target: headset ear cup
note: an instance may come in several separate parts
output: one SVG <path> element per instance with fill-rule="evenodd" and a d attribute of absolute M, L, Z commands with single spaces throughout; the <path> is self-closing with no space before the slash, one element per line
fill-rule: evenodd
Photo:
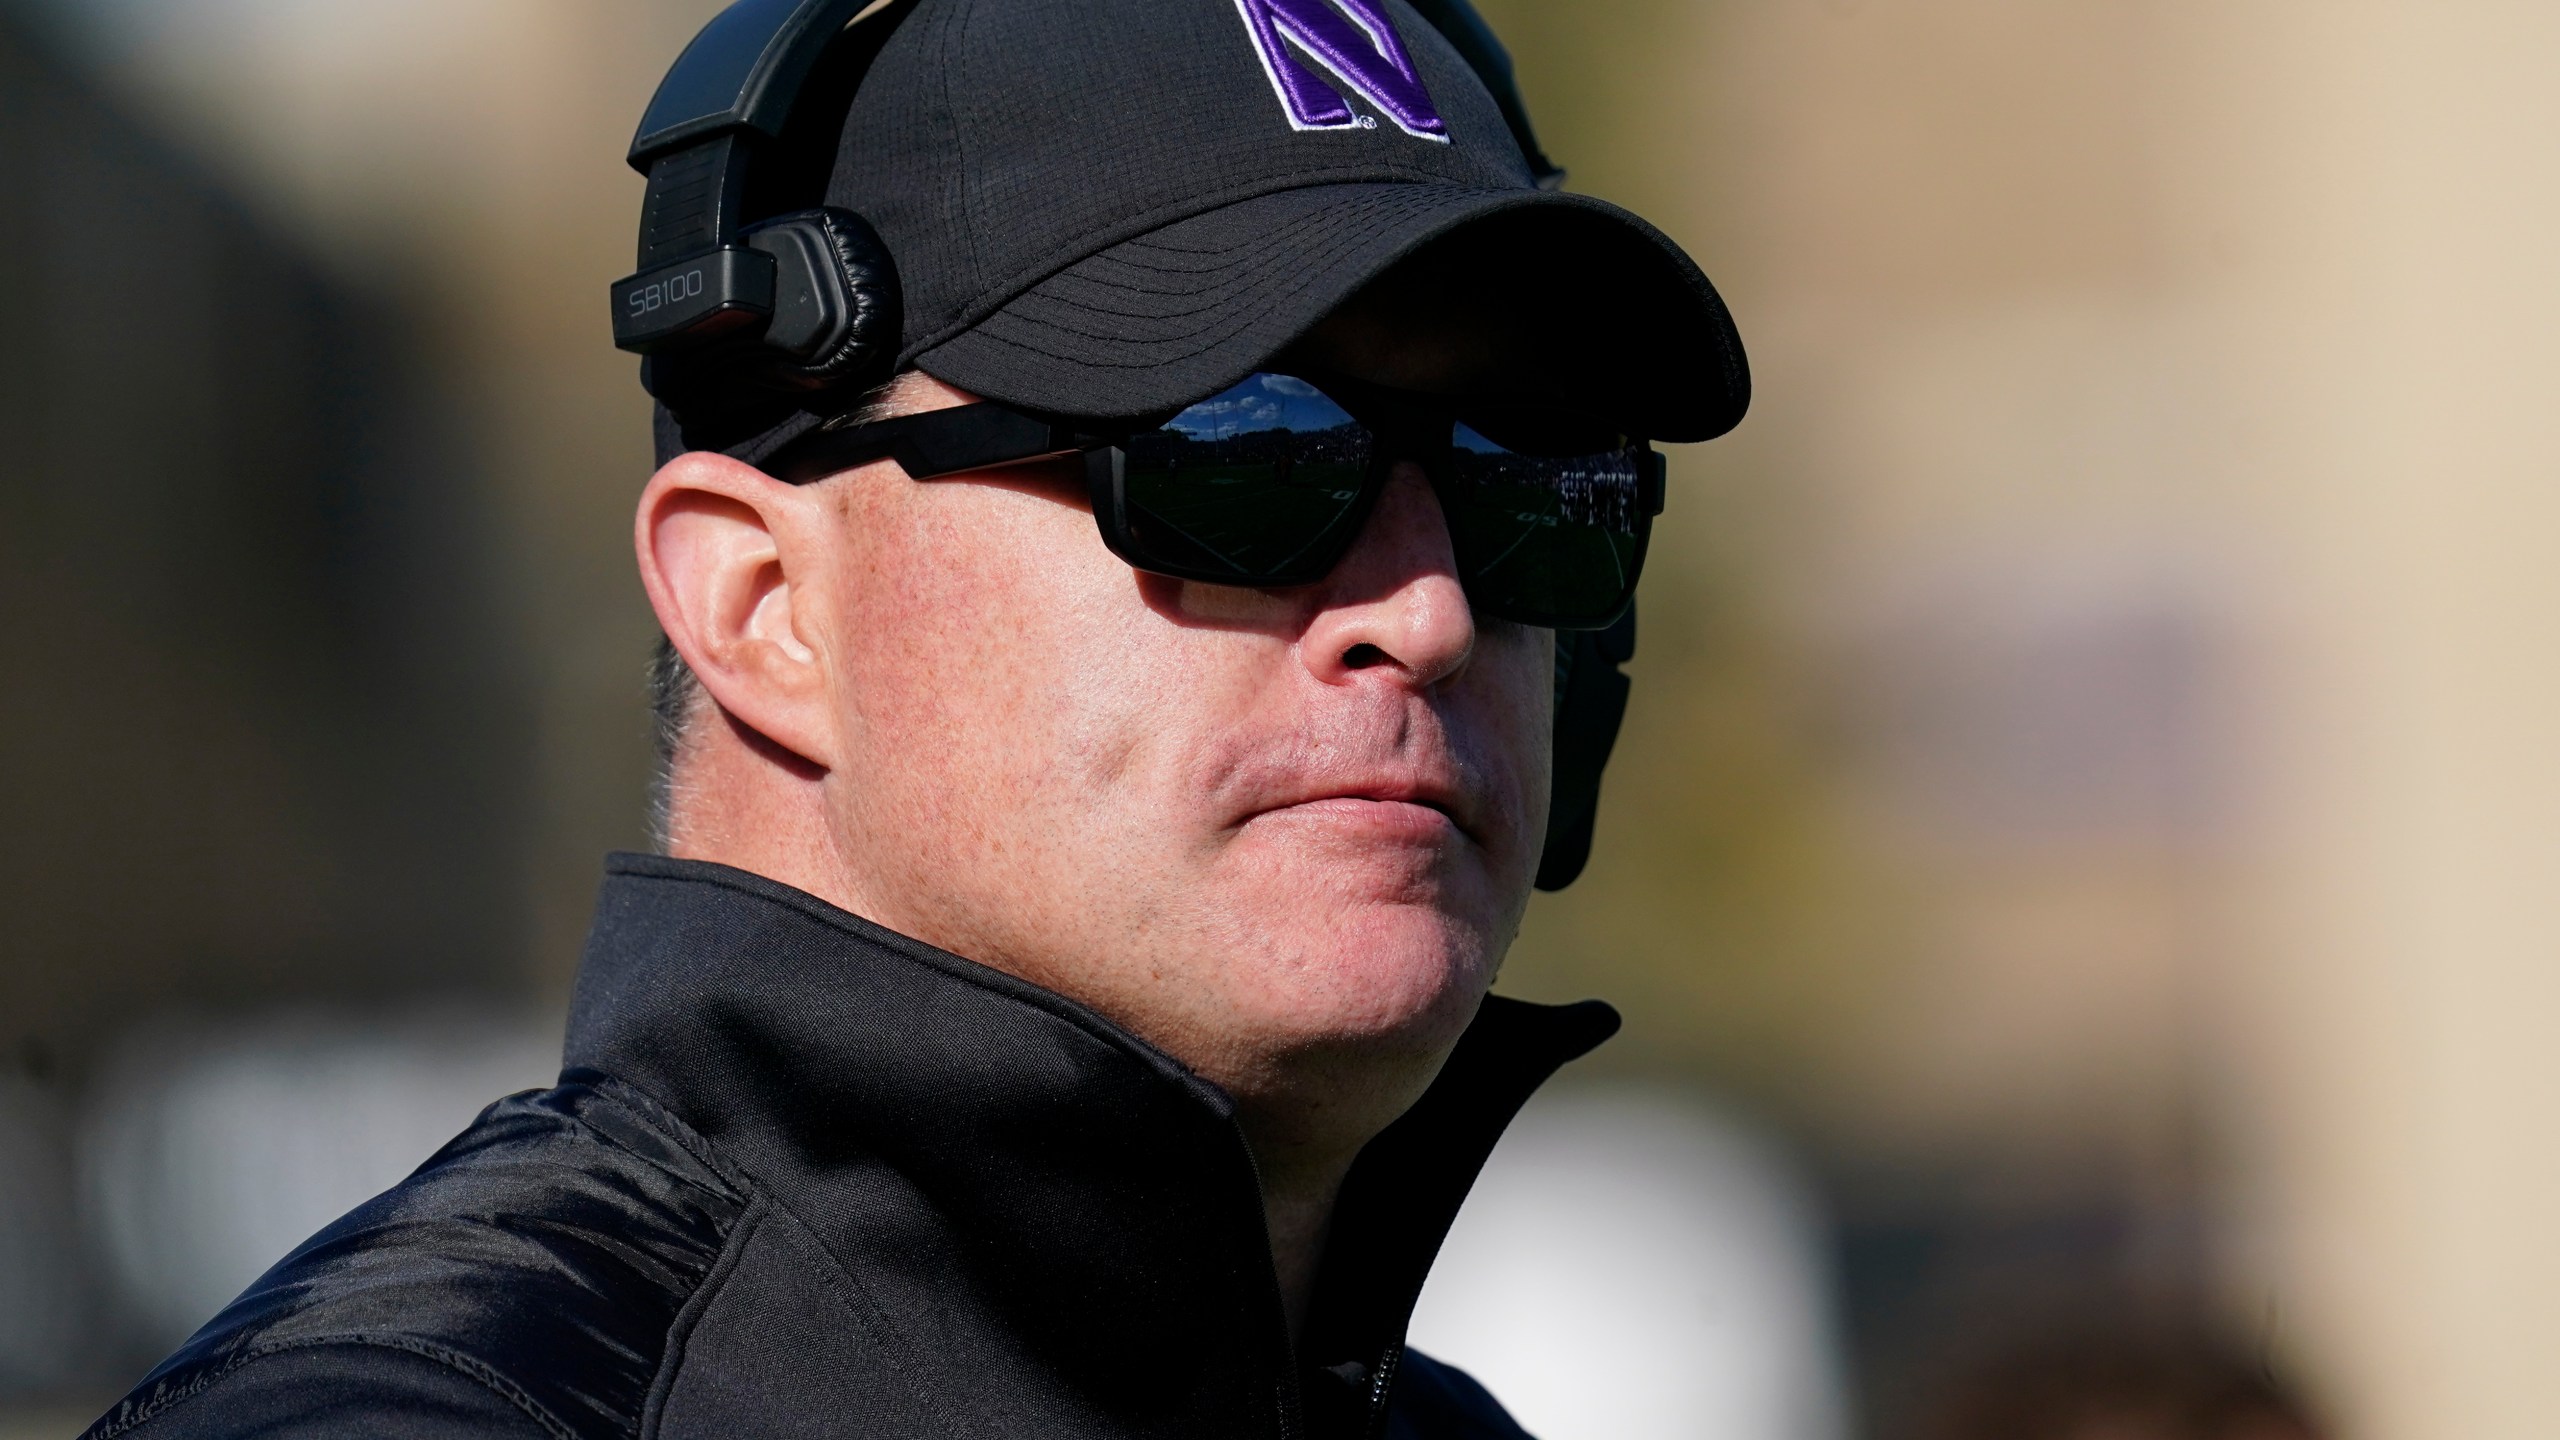
<path fill-rule="evenodd" d="M 755 226 L 740 237 L 747 246 L 774 256 L 777 266 L 775 312 L 764 336 L 762 377 L 789 390 L 812 390 L 843 385 L 866 387 L 890 377 L 903 329 L 902 292 L 893 258 L 870 224 L 853 211 L 827 207 L 784 216 Z"/>
<path fill-rule="evenodd" d="M 1557 633 L 1558 665 L 1550 808 L 1545 844 L 1535 882 L 1537 889 L 1556 892 L 1571 884 L 1585 868 L 1594 836 L 1601 778 L 1623 720 L 1632 682 L 1617 668 L 1632 657 L 1636 637 L 1633 607 L 1607 630 Z"/>

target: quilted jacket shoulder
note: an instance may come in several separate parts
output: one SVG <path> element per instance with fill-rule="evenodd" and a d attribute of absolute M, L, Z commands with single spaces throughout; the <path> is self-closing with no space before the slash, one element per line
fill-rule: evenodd
<path fill-rule="evenodd" d="M 88 1440 L 162 1431 L 154 1423 L 219 1390 L 227 1410 L 247 1367 L 307 1352 L 386 1352 L 442 1368 L 556 1437 L 634 1435 L 679 1312 L 714 1269 L 748 1197 L 713 1165 L 699 1139 L 647 1098 L 602 1076 L 571 1074 L 559 1088 L 503 1099 L 401 1185 L 350 1213 L 287 1256 L 92 1427 Z M 189 1432 L 209 1417 L 187 1416 Z"/>

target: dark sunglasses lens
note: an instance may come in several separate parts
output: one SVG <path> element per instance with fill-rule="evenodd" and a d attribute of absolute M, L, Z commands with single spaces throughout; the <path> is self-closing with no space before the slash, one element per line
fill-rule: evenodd
<path fill-rule="evenodd" d="M 1465 424 L 1455 426 L 1449 479 L 1442 500 L 1465 584 L 1474 603 L 1503 618 L 1566 629 L 1597 629 L 1615 621 L 1631 597 L 1649 537 L 1650 519 L 1643 497 L 1650 455 L 1639 447 L 1560 455 L 1519 453 L 1501 446 Z"/>
<path fill-rule="evenodd" d="M 1261 586 L 1309 583 L 1324 576 L 1356 531 L 1371 450 L 1370 433 L 1316 387 L 1291 375 L 1258 374 L 1181 412 L 1159 429 L 1131 436 L 1123 446 L 1117 486 L 1118 549 L 1140 567 L 1188 578 Z"/>

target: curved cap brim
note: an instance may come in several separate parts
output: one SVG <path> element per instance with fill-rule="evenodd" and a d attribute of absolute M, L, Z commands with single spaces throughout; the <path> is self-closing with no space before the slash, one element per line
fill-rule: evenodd
<path fill-rule="evenodd" d="M 1739 422 L 1750 399 L 1747 361 L 1731 318 L 1713 286 L 1677 244 L 1637 217 L 1591 197 L 1536 191 L 1390 182 L 1301 187 L 1241 200 L 1110 246 L 1041 280 L 953 336 L 923 346 L 911 363 L 954 386 L 1023 408 L 1071 416 L 1133 416 L 1167 412 L 1220 390 L 1264 366 L 1359 291 L 1389 272 L 1416 276 L 1435 304 L 1472 310 L 1471 334 L 1490 316 L 1507 359 L 1495 389 L 1572 405 L 1653 440 L 1700 441 L 1722 434 Z"/>

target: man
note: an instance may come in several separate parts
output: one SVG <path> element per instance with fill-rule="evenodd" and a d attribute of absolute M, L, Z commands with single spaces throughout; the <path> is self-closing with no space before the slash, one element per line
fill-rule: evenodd
<path fill-rule="evenodd" d="M 1540 190 L 1489 39 L 1464 11 L 1385 0 L 911 0 L 844 26 L 819 0 L 748 0 L 707 29 L 644 123 L 653 264 L 616 292 L 661 400 L 661 460 L 634 527 L 639 569 L 661 625 L 662 855 L 614 859 L 580 977 L 560 1086 L 502 1102 L 412 1177 L 289 1256 L 93 1429 L 92 1435 L 1517 1436 L 1481 1386 L 1401 1346 L 1410 1305 L 1480 1160 L 1535 1085 L 1616 1028 L 1612 1012 L 1487 999 L 1548 842 L 1558 634 L 1584 634 L 1625 610 L 1660 478 L 1636 437 L 1706 439 L 1737 420 L 1747 392 L 1738 345 L 1711 288 L 1669 241 L 1613 208 Z M 712 183 L 744 115 L 822 116 L 816 250 L 739 221 L 772 172 Z M 841 360 L 888 315 L 887 381 Z M 812 314 L 841 338 L 777 348 Z M 663 237 L 704 223 L 698 255 Z"/>

